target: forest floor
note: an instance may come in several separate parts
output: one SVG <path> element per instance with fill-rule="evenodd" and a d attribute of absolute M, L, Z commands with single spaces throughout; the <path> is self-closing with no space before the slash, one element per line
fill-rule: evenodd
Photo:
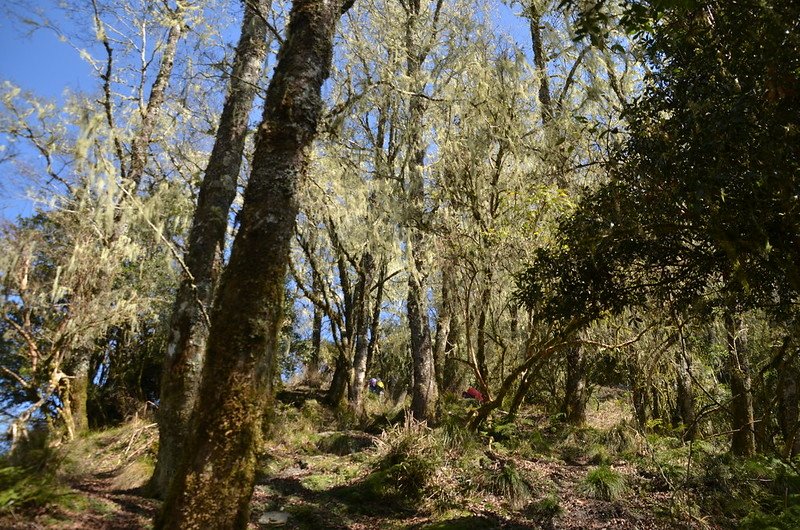
<path fill-rule="evenodd" d="M 342 428 L 342 421 L 309 394 L 301 391 L 286 393 L 278 404 L 252 503 L 251 529 L 279 526 L 270 519 L 284 517 L 281 527 L 296 529 L 479 529 L 483 528 L 634 529 L 713 528 L 719 526 L 679 509 L 680 501 L 650 469 L 609 453 L 605 447 L 627 437 L 626 402 L 613 390 L 594 400 L 587 429 L 565 431 L 549 427 L 550 419 L 529 415 L 513 424 L 529 426 L 530 431 L 509 434 L 500 429 L 463 442 L 471 449 L 458 448 L 459 434 L 451 433 L 437 461 L 423 453 L 434 450 L 434 432 L 421 425 L 372 423 L 364 429 Z M 6 507 L 0 518 L 0 529 L 148 529 L 159 503 L 138 493 L 151 471 L 157 432 L 155 424 L 136 420 L 124 426 L 96 433 L 55 450 L 60 456 L 56 482 L 38 486 L 34 477 L 28 487 L 48 502 L 28 503 L 24 491 L 0 493 L 0 504 Z M 587 486 L 587 476 L 602 463 L 624 484 L 606 496 Z M 372 402 L 373 411 L 385 422 L 393 410 L 388 405 Z M 402 484 L 404 471 L 417 481 L 427 484 L 424 489 Z M 398 456 L 404 435 L 411 441 L 405 460 Z M 415 477 L 415 462 L 426 462 Z M 419 441 L 422 448 L 414 458 L 413 446 Z"/>

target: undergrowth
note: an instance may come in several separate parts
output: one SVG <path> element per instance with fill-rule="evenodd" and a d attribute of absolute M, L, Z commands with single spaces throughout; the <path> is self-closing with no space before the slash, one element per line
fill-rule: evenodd
<path fill-rule="evenodd" d="M 625 478 L 622 474 L 605 465 L 602 465 L 588 472 L 582 484 L 583 490 L 588 494 L 598 499 L 608 501 L 613 501 L 619 499 L 626 493 L 628 489 Z"/>

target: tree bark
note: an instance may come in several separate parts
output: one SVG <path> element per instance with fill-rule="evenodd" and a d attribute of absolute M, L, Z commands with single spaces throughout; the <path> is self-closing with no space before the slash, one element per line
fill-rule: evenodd
<path fill-rule="evenodd" d="M 731 419 L 732 433 L 731 449 L 732 453 L 738 456 L 748 457 L 755 455 L 754 416 L 750 369 L 746 349 L 746 343 L 741 334 L 741 328 L 738 321 L 731 312 L 725 314 L 726 344 L 728 352 L 728 369 L 730 378 L 731 398 Z"/>
<path fill-rule="evenodd" d="M 355 309 L 356 313 L 355 318 L 355 347 L 353 363 L 352 377 L 350 385 L 349 402 L 352 411 L 359 415 L 362 411 L 364 390 L 366 377 L 369 343 L 368 334 L 371 314 L 370 299 L 369 295 L 374 278 L 375 268 L 375 261 L 371 253 L 367 251 L 362 256 L 359 267 L 359 279 L 356 291 Z"/>
<path fill-rule="evenodd" d="M 183 13 L 183 7 L 179 1 L 175 10 L 171 15 L 172 24 L 169 30 L 157 73 L 151 89 L 147 104 L 141 111 L 141 124 L 131 144 L 130 164 L 127 174 L 130 183 L 125 186 L 130 193 L 135 193 L 141 182 L 147 162 L 149 148 L 158 117 L 165 100 L 166 92 L 173 69 L 178 44 L 184 28 Z"/>
<path fill-rule="evenodd" d="M 798 379 L 799 375 L 797 367 L 798 363 L 797 354 L 789 356 L 788 360 L 784 357 L 779 365 L 778 374 L 778 417 L 784 445 L 782 454 L 786 458 L 793 458 L 800 455 L 800 393 L 798 389 Z"/>
<path fill-rule="evenodd" d="M 647 386 L 641 379 L 639 372 L 639 362 L 638 355 L 634 354 L 634 357 L 628 360 L 628 379 L 631 390 L 631 396 L 635 419 L 640 432 L 644 433 L 646 429 L 648 417 L 647 410 L 649 402 L 649 397 L 647 391 Z"/>
<path fill-rule="evenodd" d="M 223 275 L 212 316 L 207 355 L 190 442 L 155 525 L 155 529 L 246 528 L 249 518 L 249 506 L 255 479 L 256 451 L 262 429 L 266 394 L 272 374 L 282 316 L 290 244 L 298 212 L 297 191 L 307 167 L 307 150 L 315 135 L 322 107 L 321 86 L 330 73 L 335 27 L 343 4 L 318 0 L 295 0 L 292 5 L 287 32 L 267 94 L 263 116 L 257 137 L 251 175 L 245 193 L 240 225 L 232 250 L 229 264 Z"/>
<path fill-rule="evenodd" d="M 566 354 L 565 358 L 566 362 L 565 394 L 562 411 L 568 424 L 580 426 L 586 423 L 585 370 L 585 359 L 582 351 L 580 347 L 571 347 L 566 350 Z"/>
<path fill-rule="evenodd" d="M 687 351 L 683 346 L 684 339 L 681 337 L 682 346 L 675 359 L 676 371 L 677 410 L 681 421 L 685 428 L 684 440 L 694 440 L 697 435 L 697 430 L 694 395 L 692 387 L 691 368 L 690 358 Z"/>
<path fill-rule="evenodd" d="M 417 420 L 421 421 L 434 419 L 438 395 L 435 378 L 433 354 L 431 342 L 430 330 L 424 310 L 424 301 L 422 287 L 417 275 L 413 272 L 409 275 L 408 316 L 411 334 L 410 341 L 413 366 L 412 413 Z"/>
<path fill-rule="evenodd" d="M 475 357 L 476 355 L 477 368 L 479 375 L 478 382 L 481 392 L 486 396 L 490 395 L 489 388 L 489 372 L 486 357 L 486 326 L 487 314 L 491 292 L 489 286 L 492 280 L 492 275 L 491 270 L 487 270 L 485 276 L 486 284 L 482 290 L 479 303 L 477 325 Z"/>
<path fill-rule="evenodd" d="M 406 72 L 414 87 L 409 103 L 408 138 L 409 160 L 407 170 L 407 182 L 406 197 L 409 209 L 408 232 L 409 270 L 407 304 L 413 372 L 411 412 L 418 421 L 434 419 L 438 399 L 430 327 L 428 323 L 424 279 L 425 267 L 423 258 L 425 241 L 420 222 L 424 213 L 425 194 L 423 172 L 426 151 L 423 139 L 424 103 L 421 94 L 424 88 L 424 82 L 420 81 L 423 61 L 428 52 L 419 43 L 418 24 L 421 8 L 419 0 L 403 2 L 407 14 L 405 38 Z"/>
<path fill-rule="evenodd" d="M 159 426 L 159 447 L 157 464 L 150 486 L 151 494 L 160 497 L 166 493 L 170 478 L 174 476 L 189 433 L 189 423 L 196 400 L 204 363 L 208 331 L 207 308 L 211 308 L 223 252 L 230 208 L 235 196 L 248 127 L 248 123 L 259 80 L 263 71 L 267 45 L 267 28 L 263 19 L 268 8 L 267 0 L 260 0 L 257 4 L 245 2 L 241 34 L 236 51 L 228 95 L 224 104 L 214 145 L 200 189 L 185 259 L 186 270 L 176 296 L 171 319 L 170 333 L 162 374 L 158 420 Z"/>
<path fill-rule="evenodd" d="M 344 352 L 340 351 L 336 357 L 333 376 L 330 386 L 326 394 L 326 400 L 330 406 L 336 407 L 340 405 L 348 393 L 348 379 L 351 368 L 350 360 L 346 356 Z"/>
<path fill-rule="evenodd" d="M 447 391 L 447 385 L 445 377 L 445 363 L 453 311 L 452 308 L 452 291 L 453 275 L 451 267 L 445 266 L 442 275 L 441 298 L 441 305 L 438 311 L 436 333 L 434 343 L 434 365 L 436 381 L 439 395 Z"/>
<path fill-rule="evenodd" d="M 451 278 L 452 283 L 450 291 L 450 321 L 444 351 L 443 380 L 443 386 L 446 392 L 457 393 L 462 386 L 464 372 L 461 368 L 461 364 L 458 358 L 458 346 L 462 331 L 462 327 L 458 312 L 455 307 L 455 294 L 454 292 L 455 282 L 454 278 Z"/>
<path fill-rule="evenodd" d="M 311 386 L 318 387 L 320 382 L 321 344 L 322 346 L 322 333 L 323 311 L 315 305 L 313 312 L 312 335 L 312 350 L 308 365 L 306 368 L 306 382 Z"/>
<path fill-rule="evenodd" d="M 377 290 L 372 311 L 370 326 L 370 334 L 367 353 L 367 357 L 366 370 L 370 374 L 373 370 L 374 355 L 378 349 L 378 345 L 381 309 L 383 300 L 384 286 L 386 281 L 387 269 L 385 258 L 380 268 L 379 275 L 377 282 Z"/>
<path fill-rule="evenodd" d="M 543 40 L 541 33 L 541 14 L 536 6 L 536 0 L 529 0 L 530 4 L 529 8 L 530 30 L 532 43 L 534 62 L 539 79 L 539 85 L 538 98 L 541 109 L 541 116 L 542 124 L 546 125 L 552 117 L 552 107 L 550 90 L 549 85 L 549 75 L 547 71 L 547 59 L 544 52 Z"/>
<path fill-rule="evenodd" d="M 68 429 L 72 436 L 79 436 L 89 430 L 89 422 L 87 410 L 88 396 L 89 387 L 91 383 L 90 366 L 90 359 L 91 355 L 89 351 L 85 349 L 81 349 L 75 353 L 66 371 L 70 377 L 69 381 L 67 401 L 69 404 L 70 420 L 71 424 Z"/>

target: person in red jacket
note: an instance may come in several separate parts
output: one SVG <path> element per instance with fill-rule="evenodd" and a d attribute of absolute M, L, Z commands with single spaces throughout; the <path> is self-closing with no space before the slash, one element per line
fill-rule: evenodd
<path fill-rule="evenodd" d="M 479 403 L 484 403 L 485 399 L 481 392 L 474 387 L 470 386 L 466 391 L 462 393 L 462 397 L 468 399 L 473 399 Z"/>

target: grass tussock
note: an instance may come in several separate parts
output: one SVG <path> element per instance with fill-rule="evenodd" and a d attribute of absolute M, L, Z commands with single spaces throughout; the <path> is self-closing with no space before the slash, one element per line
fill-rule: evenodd
<path fill-rule="evenodd" d="M 487 461 L 482 467 L 482 471 L 479 483 L 481 489 L 501 498 L 514 509 L 524 506 L 533 496 L 533 485 L 528 475 L 511 460 L 503 460 L 495 459 Z"/>
<path fill-rule="evenodd" d="M 388 429 L 378 438 L 377 445 L 378 455 L 374 473 L 368 479 L 372 489 L 380 498 L 403 505 L 413 505 L 424 499 L 435 500 L 447 495 L 450 484 L 449 477 L 442 472 L 445 468 L 445 444 L 440 436 L 424 422 L 418 422 L 409 416 L 404 424 Z"/>
<path fill-rule="evenodd" d="M 624 476 L 606 465 L 602 465 L 588 472 L 582 484 L 582 488 L 584 492 L 593 497 L 601 500 L 612 501 L 619 499 L 628 491 L 627 483 Z"/>

